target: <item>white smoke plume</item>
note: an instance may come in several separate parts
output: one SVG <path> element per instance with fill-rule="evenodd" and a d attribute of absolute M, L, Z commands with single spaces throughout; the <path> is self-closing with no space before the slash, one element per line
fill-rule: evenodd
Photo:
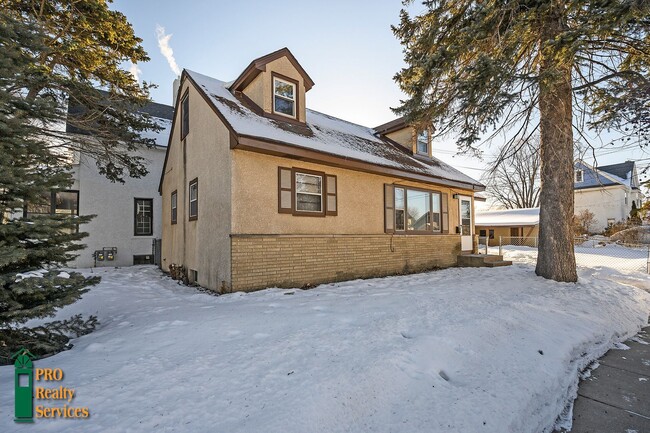
<path fill-rule="evenodd" d="M 142 72 L 138 66 L 136 64 L 132 63 L 131 64 L 130 68 L 129 66 L 129 71 L 137 82 L 140 82 L 140 75 Z"/>
<path fill-rule="evenodd" d="M 156 34 L 159 48 L 161 53 L 167 60 L 170 67 L 177 77 L 181 75 L 181 71 L 173 55 L 173 51 L 169 44 L 172 34 L 165 34 L 165 28 L 157 24 L 156 27 Z"/>

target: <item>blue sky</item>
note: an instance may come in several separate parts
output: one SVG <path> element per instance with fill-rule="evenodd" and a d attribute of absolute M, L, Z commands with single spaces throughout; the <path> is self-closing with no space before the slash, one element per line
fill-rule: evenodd
<path fill-rule="evenodd" d="M 397 24 L 402 3 L 396 0 L 262 1 L 243 0 L 227 1 L 188 0 L 184 2 L 167 0 L 115 0 L 112 7 L 126 14 L 152 61 L 138 65 L 140 78 L 160 86 L 151 93 L 154 101 L 172 104 L 172 81 L 176 77 L 158 46 L 156 27 L 161 25 L 170 36 L 169 43 L 178 66 L 228 81 L 235 79 L 251 60 L 285 46 L 289 48 L 316 84 L 307 95 L 307 107 L 370 127 L 395 119 L 389 107 L 396 107 L 403 96 L 392 77 L 404 65 L 402 49 L 390 28 L 390 24 Z M 455 156 L 456 146 L 450 141 L 436 144 L 434 154 L 476 179 L 480 178 L 486 165 L 478 159 L 466 156 Z M 598 164 L 603 165 L 633 159 L 646 159 L 638 164 L 640 169 L 650 164 L 650 154 L 637 149 L 619 151 L 603 150 L 598 152 Z M 600 145 L 610 141 L 610 136 L 594 140 Z M 417 12 L 422 7 L 417 3 L 409 8 Z M 485 152 L 490 155 L 496 144 Z"/>

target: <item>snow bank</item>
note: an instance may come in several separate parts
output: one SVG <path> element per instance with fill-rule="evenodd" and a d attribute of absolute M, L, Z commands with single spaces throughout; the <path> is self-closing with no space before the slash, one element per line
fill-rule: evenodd
<path fill-rule="evenodd" d="M 271 289 L 249 294 L 237 293 L 216 298 L 176 284 L 148 266 L 117 270 L 101 269 L 102 281 L 79 302 L 62 310 L 60 318 L 81 312 L 98 315 L 102 325 L 95 333 L 76 339 L 74 349 L 37 362 L 38 367 L 62 367 L 66 373 L 66 385 L 77 390 L 73 405 L 90 407 L 90 420 L 38 420 L 29 431 L 140 432 L 163 431 L 192 432 L 518 432 L 549 432 L 568 401 L 575 396 L 579 371 L 615 344 L 635 334 L 648 321 L 650 294 L 630 286 L 602 279 L 595 270 L 582 271 L 579 284 L 561 284 L 536 277 L 531 265 L 517 265 L 507 268 L 456 268 L 430 273 L 324 285 L 309 291 Z M 0 393 L 0 424 L 3 432 L 23 430 L 11 420 L 13 411 L 12 392 Z M 12 389 L 13 366 L 1 367 L 2 389 Z"/>

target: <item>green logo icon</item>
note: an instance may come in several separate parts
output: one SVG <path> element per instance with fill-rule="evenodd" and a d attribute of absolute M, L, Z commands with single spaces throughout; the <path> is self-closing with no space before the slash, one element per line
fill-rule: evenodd
<path fill-rule="evenodd" d="M 33 382 L 34 376 L 34 369 L 32 360 L 36 357 L 26 349 L 22 348 L 12 355 L 11 359 L 15 359 L 14 365 L 15 369 L 15 422 L 20 423 L 33 423 L 34 401 L 34 386 Z"/>

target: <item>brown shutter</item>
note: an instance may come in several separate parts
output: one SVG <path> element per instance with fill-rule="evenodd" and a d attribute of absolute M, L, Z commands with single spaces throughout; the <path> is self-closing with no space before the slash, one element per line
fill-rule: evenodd
<path fill-rule="evenodd" d="M 441 215 L 442 223 L 442 234 L 449 234 L 449 223 L 448 200 L 448 193 L 441 193 L 441 205 L 442 217 Z"/>
<path fill-rule="evenodd" d="M 394 191 L 394 186 L 389 184 L 385 184 L 384 187 L 385 213 L 384 217 L 385 221 L 385 233 L 395 233 L 395 213 L 394 208 L 395 204 Z"/>
<path fill-rule="evenodd" d="M 326 184 L 325 188 L 326 194 L 326 215 L 336 216 L 338 212 L 338 198 L 337 194 L 338 190 L 337 177 L 334 175 L 326 175 Z"/>
<path fill-rule="evenodd" d="M 292 213 L 293 205 L 293 190 L 294 182 L 291 168 L 278 167 L 278 213 Z"/>

